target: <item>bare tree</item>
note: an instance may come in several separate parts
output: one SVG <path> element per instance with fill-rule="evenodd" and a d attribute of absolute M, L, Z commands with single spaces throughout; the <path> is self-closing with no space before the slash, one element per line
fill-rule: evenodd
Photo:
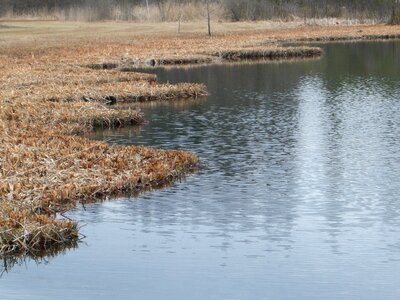
<path fill-rule="evenodd" d="M 206 0 L 207 17 L 208 33 L 209 36 L 211 36 L 211 18 L 210 5 L 210 1 L 208 0 Z"/>
<path fill-rule="evenodd" d="M 146 4 L 147 14 L 147 18 L 150 19 L 150 15 L 149 4 L 148 0 L 146 0 Z"/>
<path fill-rule="evenodd" d="M 373 19 L 379 21 L 389 21 L 393 23 L 400 23 L 399 0 L 0 0 L 0 17 L 8 14 L 18 16 L 46 12 L 52 13 L 58 11 L 69 12 L 71 9 L 85 11 L 91 21 L 104 20 L 115 18 L 114 13 L 119 8 L 121 20 L 130 20 L 132 16 L 132 7 L 141 6 L 146 10 L 148 20 L 150 20 L 153 6 L 158 7 L 162 21 L 170 20 L 172 15 L 176 17 L 176 13 L 173 9 L 181 8 L 179 3 L 196 7 L 200 4 L 205 7 L 208 34 L 212 35 L 212 17 L 216 14 L 213 10 L 216 4 L 221 5 L 220 14 L 228 20 L 236 21 L 245 20 L 262 20 L 274 18 L 285 19 L 290 19 L 294 17 L 304 18 L 307 23 L 310 18 L 320 18 L 327 17 L 357 19 Z M 180 12 L 180 22 L 182 22 L 182 13 Z"/>
<path fill-rule="evenodd" d="M 399 5 L 400 1 L 398 0 L 393 0 L 392 7 L 392 11 L 391 18 L 389 23 L 394 25 L 396 24 L 400 24 L 400 18 Z"/>

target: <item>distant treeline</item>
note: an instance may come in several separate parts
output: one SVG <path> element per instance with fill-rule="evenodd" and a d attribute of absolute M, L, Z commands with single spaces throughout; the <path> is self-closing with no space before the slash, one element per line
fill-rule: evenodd
<path fill-rule="evenodd" d="M 27 17 L 47 18 L 83 21 L 117 20 L 142 21 L 146 20 L 155 21 L 168 21 L 201 19 L 204 15 L 204 10 L 208 1 L 214 18 L 232 21 L 278 19 L 282 20 L 305 19 L 314 19 L 329 18 L 382 21 L 395 20 L 398 15 L 399 0 L 0 0 L 0 17 L 6 18 Z"/>

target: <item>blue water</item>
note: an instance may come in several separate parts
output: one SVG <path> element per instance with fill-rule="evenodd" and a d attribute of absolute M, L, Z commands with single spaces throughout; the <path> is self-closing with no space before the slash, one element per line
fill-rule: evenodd
<path fill-rule="evenodd" d="M 204 165 L 200 171 L 169 188 L 143 194 L 136 198 L 122 199 L 78 208 L 67 215 L 85 225 L 80 231 L 87 236 L 78 249 L 72 250 L 43 262 L 28 261 L 5 272 L 0 280 L 0 299 L 313 299 L 400 299 L 400 291 L 400 160 L 400 42 L 324 44 L 325 56 L 319 60 L 212 66 L 187 69 L 154 70 L 162 81 L 178 82 L 182 81 L 203 82 L 208 86 L 211 95 L 205 99 L 176 101 L 171 103 L 142 105 L 149 123 L 143 127 L 97 132 L 91 136 L 112 143 L 142 145 L 171 149 L 184 149 L 198 154 Z"/>

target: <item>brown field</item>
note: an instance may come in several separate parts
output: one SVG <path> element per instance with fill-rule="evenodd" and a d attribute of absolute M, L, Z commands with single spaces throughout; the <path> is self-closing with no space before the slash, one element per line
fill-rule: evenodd
<path fill-rule="evenodd" d="M 105 105 L 111 102 L 130 102 L 192 98 L 206 95 L 206 87 L 201 84 L 160 84 L 153 75 L 138 73 L 124 73 L 120 69 L 146 65 L 175 65 L 215 63 L 230 59 L 307 57 L 321 55 L 321 51 L 314 47 L 281 47 L 281 42 L 375 39 L 396 38 L 400 36 L 400 26 L 294 27 L 290 25 L 270 28 L 267 22 L 253 23 L 215 23 L 215 36 L 207 37 L 204 33 L 204 23 L 183 24 L 183 34 L 176 34 L 176 23 L 161 24 L 97 23 L 97 24 L 13 21 L 0 23 L 0 255 L 36 254 L 76 242 L 79 238 L 77 223 L 71 220 L 56 218 L 57 214 L 73 207 L 79 201 L 97 201 L 123 193 L 131 193 L 167 184 L 197 167 L 198 159 L 195 155 L 181 151 L 167 151 L 138 147 L 113 146 L 84 138 L 79 135 L 96 127 L 110 128 L 137 125 L 145 121 L 140 111 L 121 105 L 118 109 Z"/>

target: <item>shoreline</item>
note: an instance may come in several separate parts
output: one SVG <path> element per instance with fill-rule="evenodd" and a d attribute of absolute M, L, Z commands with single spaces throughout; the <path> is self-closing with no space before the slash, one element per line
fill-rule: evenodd
<path fill-rule="evenodd" d="M 235 62 L 255 58 L 278 58 L 285 61 L 289 58 L 318 57 L 323 53 L 317 47 L 281 47 L 280 43 L 291 43 L 294 39 L 321 42 L 322 38 L 331 41 L 355 41 L 362 35 L 366 40 L 400 37 L 400 26 L 367 25 L 347 27 L 313 27 L 289 29 L 256 30 L 249 32 L 224 32 L 210 38 L 203 34 L 161 35 L 123 35 L 108 39 L 99 39 L 101 32 L 97 32 L 98 43 L 94 44 L 92 39 L 66 34 L 64 40 L 53 40 L 44 34 L 41 38 L 51 40 L 47 43 L 31 42 L 28 37 L 17 33 L 19 39 L 28 38 L 24 43 L 14 46 L 3 41 L 0 57 L 3 62 L 0 67 L 0 256 L 41 253 L 79 241 L 79 229 L 75 221 L 56 219 L 57 214 L 72 208 L 81 201 L 94 202 L 122 192 L 137 192 L 169 184 L 195 170 L 200 165 L 197 156 L 184 151 L 166 150 L 132 146 L 117 146 L 90 140 L 78 135 L 97 127 L 112 128 L 139 125 L 146 121 L 138 109 L 112 107 L 106 104 L 160 100 L 170 101 L 181 98 L 193 99 L 207 95 L 206 87 L 200 83 L 162 84 L 151 74 L 122 72 L 120 68 L 135 66 L 135 62 L 147 63 L 153 59 L 155 67 L 197 65 L 208 65 L 226 60 Z"/>

